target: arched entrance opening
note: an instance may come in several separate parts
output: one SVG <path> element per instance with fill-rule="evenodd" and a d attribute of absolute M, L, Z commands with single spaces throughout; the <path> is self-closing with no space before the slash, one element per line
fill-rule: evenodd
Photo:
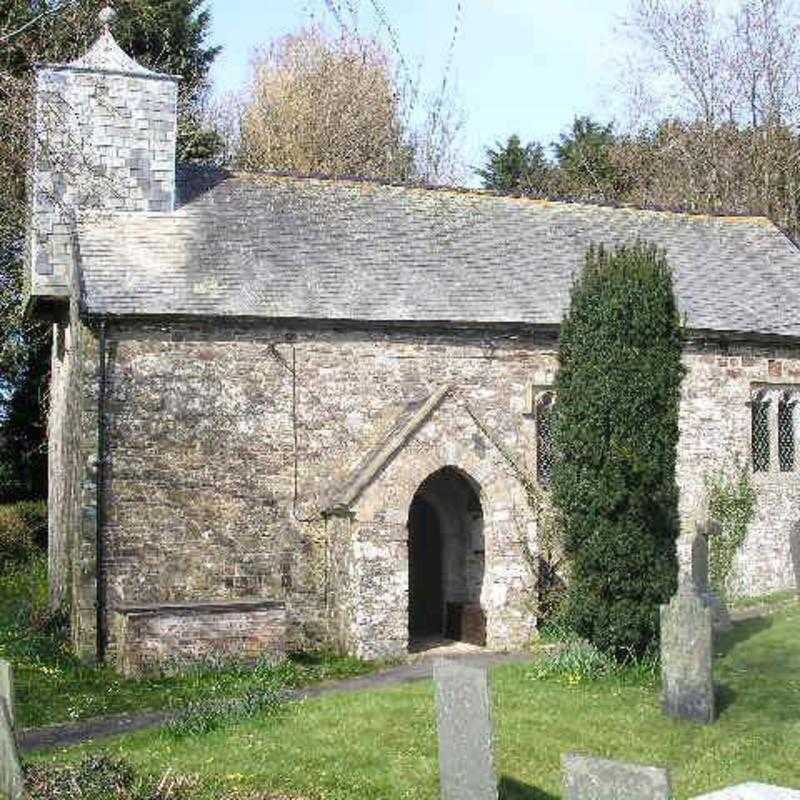
<path fill-rule="evenodd" d="M 486 639 L 486 623 L 481 601 L 485 564 L 483 514 L 478 486 L 465 472 L 453 467 L 446 467 L 429 476 L 420 486 L 411 503 L 408 520 L 409 592 L 408 616 L 410 645 L 412 649 L 424 649 L 425 645 L 442 639 L 460 641 L 483 646 Z"/>

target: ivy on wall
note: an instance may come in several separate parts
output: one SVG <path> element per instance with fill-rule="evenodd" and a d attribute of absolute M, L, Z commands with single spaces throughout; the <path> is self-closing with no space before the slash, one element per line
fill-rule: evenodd
<path fill-rule="evenodd" d="M 736 556 L 745 541 L 748 528 L 755 516 L 757 494 L 747 469 L 740 469 L 738 475 L 732 478 L 724 472 L 714 473 L 706 477 L 709 516 L 719 524 L 719 530 L 709 537 L 709 580 L 713 589 L 722 597 L 727 597 L 729 589 L 729 583 Z"/>

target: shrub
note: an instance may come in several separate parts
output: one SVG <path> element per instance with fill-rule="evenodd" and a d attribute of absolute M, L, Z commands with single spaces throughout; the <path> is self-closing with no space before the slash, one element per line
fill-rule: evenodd
<path fill-rule="evenodd" d="M 601 679 L 612 678 L 621 683 L 640 685 L 651 685 L 656 682 L 659 671 L 658 653 L 652 650 L 642 657 L 619 660 L 600 650 L 590 643 L 572 636 L 566 641 L 563 647 L 533 663 L 529 669 L 528 676 L 535 680 L 553 680 L 572 686 Z"/>
<path fill-rule="evenodd" d="M 536 680 L 558 678 L 571 685 L 589 680 L 593 680 L 610 675 L 617 666 L 617 662 L 612 658 L 587 642 L 577 639 L 568 643 L 552 655 L 547 656 L 536 662 L 530 668 L 530 676 Z"/>
<path fill-rule="evenodd" d="M 10 564 L 26 562 L 46 549 L 47 543 L 47 510 L 45 502 L 19 502 L 14 504 L 0 505 L 0 570 Z"/>
<path fill-rule="evenodd" d="M 651 247 L 638 245 L 610 252 L 592 248 L 587 255 L 585 268 L 573 290 L 570 309 L 562 325 L 554 427 L 556 459 L 553 481 L 553 499 L 563 518 L 565 552 L 569 561 L 570 577 L 564 617 L 577 634 L 618 659 L 643 656 L 657 639 L 659 605 L 667 601 L 677 586 L 677 491 L 674 474 L 678 436 L 678 404 L 683 369 L 681 363 L 681 332 L 666 257 Z"/>

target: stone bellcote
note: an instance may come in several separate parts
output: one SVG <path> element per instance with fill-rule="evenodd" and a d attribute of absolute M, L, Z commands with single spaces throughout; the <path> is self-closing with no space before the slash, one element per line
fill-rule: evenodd
<path fill-rule="evenodd" d="M 170 212 L 174 209 L 178 77 L 148 71 L 122 51 L 111 33 L 114 11 L 104 8 L 100 16 L 104 32 L 84 56 L 66 65 L 39 65 L 36 76 L 34 133 L 31 182 L 31 228 L 29 246 L 29 307 L 36 310 L 68 298 L 79 283 L 76 269 L 79 253 L 78 224 L 89 217 L 111 212 Z"/>

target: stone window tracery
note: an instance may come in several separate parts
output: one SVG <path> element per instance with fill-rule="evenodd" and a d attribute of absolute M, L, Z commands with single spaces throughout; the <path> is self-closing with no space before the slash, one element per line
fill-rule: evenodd
<path fill-rule="evenodd" d="M 754 387 L 750 403 L 751 415 L 751 461 L 753 473 L 793 473 L 798 471 L 796 408 L 800 394 L 800 387 L 789 387 L 785 386 Z"/>
<path fill-rule="evenodd" d="M 765 472 L 769 470 L 770 458 L 769 418 L 768 416 L 769 400 L 765 399 L 762 392 L 751 400 L 751 447 L 753 468 L 754 472 Z"/>
<path fill-rule="evenodd" d="M 552 414 L 555 401 L 554 393 L 547 391 L 542 393 L 537 397 L 535 407 L 536 429 L 536 465 L 537 481 L 542 488 L 549 489 L 552 482 L 553 461 Z"/>
<path fill-rule="evenodd" d="M 795 467 L 795 435 L 794 410 L 797 400 L 787 391 L 781 397 L 778 406 L 778 451 L 780 470 L 784 472 L 792 472 Z"/>

